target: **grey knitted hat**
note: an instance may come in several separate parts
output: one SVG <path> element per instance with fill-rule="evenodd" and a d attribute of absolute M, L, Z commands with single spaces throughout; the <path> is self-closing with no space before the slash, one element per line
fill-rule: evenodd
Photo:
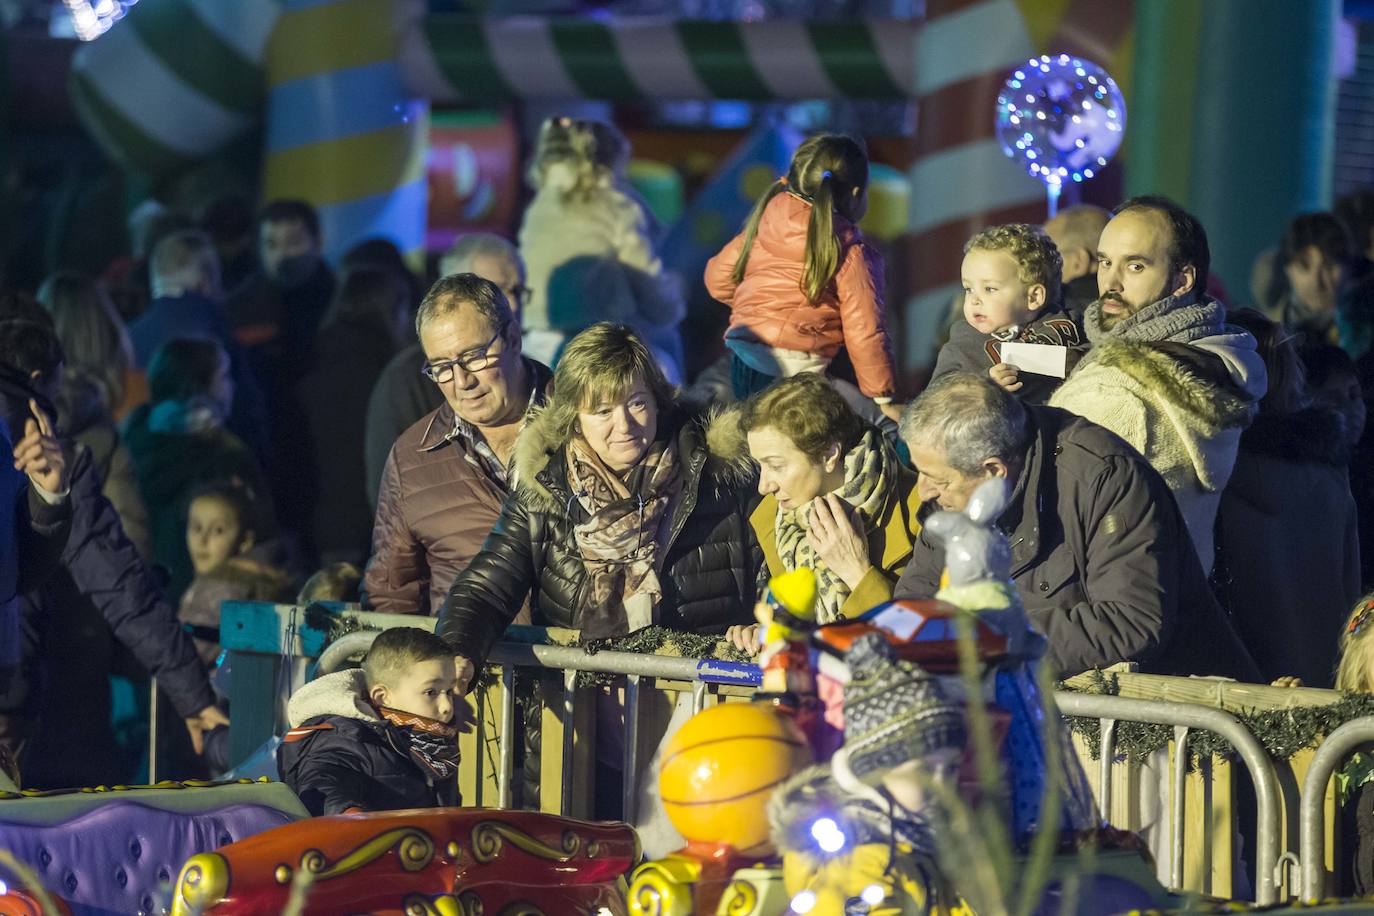
<path fill-rule="evenodd" d="M 845 656 L 852 676 L 844 692 L 845 741 L 850 767 L 857 778 L 874 783 L 886 772 L 910 760 L 946 748 L 963 748 L 967 739 L 964 703 L 951 697 L 945 687 L 917 664 L 898 659 L 884 634 L 869 633 L 857 638 Z"/>

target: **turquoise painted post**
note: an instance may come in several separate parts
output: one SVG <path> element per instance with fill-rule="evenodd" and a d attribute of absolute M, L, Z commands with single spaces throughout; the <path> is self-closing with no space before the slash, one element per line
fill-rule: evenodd
<path fill-rule="evenodd" d="M 1335 87 L 1332 60 L 1339 5 L 1335 0 L 1209 0 L 1205 2 L 1192 123 L 1178 123 L 1176 142 L 1192 146 L 1189 205 L 1206 227 L 1212 252 L 1212 270 L 1223 279 L 1235 303 L 1249 306 L 1248 281 L 1254 256 L 1276 243 L 1288 220 L 1300 213 L 1330 206 Z"/>

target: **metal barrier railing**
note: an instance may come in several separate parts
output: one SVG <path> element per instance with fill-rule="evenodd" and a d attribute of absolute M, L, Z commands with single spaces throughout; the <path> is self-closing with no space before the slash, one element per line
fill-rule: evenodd
<path fill-rule="evenodd" d="M 500 666 L 501 727 L 498 734 L 497 807 L 511 807 L 515 762 L 515 669 L 536 668 L 563 672 L 562 708 L 565 722 L 573 722 L 578 712 L 577 674 L 583 672 L 624 675 L 624 731 L 622 818 L 633 823 L 636 812 L 637 788 L 632 777 L 638 770 L 642 678 L 649 677 L 691 683 L 693 713 L 705 707 L 710 685 L 757 687 L 761 682 L 761 671 L 755 664 L 610 651 L 589 652 L 577 647 L 506 642 L 498 642 L 489 656 L 488 663 Z M 364 653 L 378 634 L 364 631 L 347 634 L 326 648 L 319 658 L 318 671 L 322 675 L 336 670 L 348 659 Z M 576 774 L 574 729 L 563 728 L 560 777 L 560 814 L 570 816 Z"/>
<path fill-rule="evenodd" d="M 1363 717 L 1343 723 L 1322 741 L 1309 767 L 1302 789 L 1299 816 L 1300 833 L 1299 856 L 1301 881 L 1300 888 L 1301 899 L 1305 902 L 1314 902 L 1324 897 L 1325 872 L 1324 867 L 1324 800 L 1327 785 L 1337 767 L 1360 745 L 1374 741 L 1374 717 Z"/>
<path fill-rule="evenodd" d="M 1217 733 L 1232 743 L 1253 777 L 1257 799 L 1256 899 L 1262 905 L 1279 900 L 1280 811 L 1282 802 L 1274 767 L 1257 739 L 1230 712 L 1199 705 L 1057 691 L 1055 698 L 1062 713 L 1101 720 L 1101 750 L 1099 803 L 1105 818 L 1111 810 L 1112 776 L 1117 721 L 1134 721 L 1175 727 L 1169 882 L 1173 889 L 1182 889 L 1185 829 L 1183 784 L 1188 772 L 1188 739 L 1190 730 L 1201 729 Z M 594 672 L 625 676 L 625 706 L 623 816 L 628 820 L 635 818 L 636 788 L 632 774 L 637 773 L 642 679 L 648 677 L 692 684 L 693 712 L 705 706 L 709 684 L 750 687 L 759 684 L 760 670 L 752 664 L 607 651 L 593 653 L 574 647 L 500 641 L 493 649 L 489 662 L 499 667 L 500 721 L 497 729 L 497 805 L 510 807 L 515 769 L 515 673 L 518 668 L 550 669 L 563 672 L 562 709 L 565 723 L 573 721 L 578 705 L 577 673 Z M 317 663 L 321 674 L 341 668 L 345 660 L 364 653 L 377 633 L 365 631 L 348 634 L 327 647 Z M 559 782 L 559 813 L 570 814 L 575 782 L 574 729 L 567 727 L 562 730 Z"/>
<path fill-rule="evenodd" d="M 1099 719 L 1101 727 L 1100 803 L 1105 817 L 1110 808 L 1111 767 L 1115 754 L 1115 723 L 1123 720 L 1171 726 L 1175 729 L 1173 805 L 1171 809 L 1170 888 L 1179 889 L 1183 882 L 1183 847 L 1184 843 L 1183 782 L 1188 771 L 1187 741 L 1190 729 L 1200 729 L 1216 733 L 1231 743 L 1252 775 L 1257 803 L 1256 858 L 1256 902 L 1262 906 L 1279 901 L 1279 887 L 1281 795 L 1273 765 L 1261 744 L 1239 720 L 1226 711 L 1198 705 L 1058 691 L 1053 695 L 1062 714 Z"/>

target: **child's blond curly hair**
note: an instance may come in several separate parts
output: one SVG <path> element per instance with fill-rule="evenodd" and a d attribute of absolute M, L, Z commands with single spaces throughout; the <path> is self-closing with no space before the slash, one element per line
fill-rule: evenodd
<path fill-rule="evenodd" d="M 1025 285 L 1042 284 L 1046 291 L 1046 302 L 1052 304 L 1059 301 L 1063 263 L 1062 257 L 1055 244 L 1041 228 L 1032 224 L 1016 223 L 995 226 L 982 230 L 969 239 L 964 248 L 965 255 L 973 250 L 1004 251 L 1011 255 L 1018 268 L 1018 279 Z"/>
<path fill-rule="evenodd" d="M 571 168 L 575 176 L 572 186 L 565 191 L 566 197 L 585 200 L 603 178 L 621 176 L 628 165 L 631 150 L 629 142 L 614 126 L 596 121 L 559 117 L 547 119 L 541 126 L 527 176 L 531 186 L 537 189 L 544 185 L 549 168 L 556 163 L 562 163 Z"/>
<path fill-rule="evenodd" d="M 1335 685 L 1336 689 L 1351 692 L 1374 693 L 1374 592 L 1363 597 L 1354 607 L 1340 636 L 1340 657 L 1337 667 Z"/>

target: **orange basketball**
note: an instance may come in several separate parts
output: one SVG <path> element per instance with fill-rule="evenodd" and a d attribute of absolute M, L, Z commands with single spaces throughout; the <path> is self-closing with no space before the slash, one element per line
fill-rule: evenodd
<path fill-rule="evenodd" d="M 770 851 L 766 805 L 773 791 L 785 778 L 811 762 L 811 752 L 803 736 L 791 719 L 764 704 L 730 702 L 710 707 L 695 715 L 669 741 L 660 764 L 659 789 L 670 822 L 689 840 L 711 843 L 727 843 L 742 854 L 763 855 Z"/>

